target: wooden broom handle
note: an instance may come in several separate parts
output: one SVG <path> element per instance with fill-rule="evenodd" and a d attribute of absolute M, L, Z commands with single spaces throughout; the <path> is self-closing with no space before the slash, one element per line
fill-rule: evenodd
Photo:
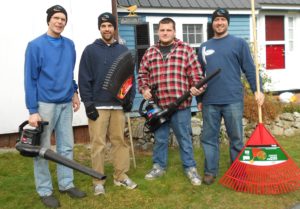
<path fill-rule="evenodd" d="M 258 61 L 257 48 L 257 43 L 256 26 L 255 9 L 255 0 L 251 0 L 251 7 L 252 21 L 253 39 L 253 44 L 254 56 L 254 60 L 256 71 L 256 88 L 259 95 L 260 93 L 260 86 L 259 69 Z M 258 115 L 259 123 L 262 123 L 262 110 L 260 105 L 258 105 Z"/>

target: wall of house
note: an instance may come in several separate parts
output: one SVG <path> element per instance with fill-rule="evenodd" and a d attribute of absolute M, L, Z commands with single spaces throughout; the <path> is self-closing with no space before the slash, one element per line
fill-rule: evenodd
<path fill-rule="evenodd" d="M 72 39 L 75 43 L 77 54 L 77 59 L 75 73 L 75 78 L 77 81 L 78 65 L 81 54 L 85 46 L 93 42 L 96 38 L 100 37 L 97 24 L 97 19 L 100 13 L 112 10 L 110 1 L 89 0 L 85 1 L 61 0 L 29 0 L 25 1 L 13 0 L 8 1 L 3 1 L 1 5 L 2 10 L 0 14 L 1 31 L 0 32 L 0 86 L 1 92 L 0 115 L 0 135 L 18 132 L 18 127 L 23 121 L 28 119 L 28 112 L 25 107 L 23 79 L 24 67 L 24 56 L 27 43 L 31 40 L 47 31 L 46 14 L 46 10 L 51 6 L 58 4 L 62 5 L 68 11 L 68 21 L 63 35 Z M 74 114 L 74 126 L 85 125 L 87 122 L 83 105 L 80 111 Z"/>

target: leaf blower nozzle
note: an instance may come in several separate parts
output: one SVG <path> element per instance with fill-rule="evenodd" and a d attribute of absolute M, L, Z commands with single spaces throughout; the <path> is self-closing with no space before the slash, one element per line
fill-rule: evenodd
<path fill-rule="evenodd" d="M 38 156 L 43 158 L 60 164 L 78 171 L 82 173 L 93 177 L 102 180 L 106 179 L 106 176 L 88 167 L 82 165 L 72 160 L 58 154 L 50 149 L 45 148 L 40 146 L 41 134 L 42 134 L 44 125 L 48 125 L 48 122 L 44 121 L 38 123 L 38 127 L 35 129 L 24 129 L 25 126 L 30 123 L 28 121 L 24 121 L 19 127 L 19 139 L 18 139 L 15 147 L 19 151 L 22 156 L 29 157 L 38 157 Z"/>

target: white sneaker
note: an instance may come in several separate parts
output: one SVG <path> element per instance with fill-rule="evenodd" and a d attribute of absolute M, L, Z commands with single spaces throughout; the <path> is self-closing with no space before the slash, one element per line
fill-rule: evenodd
<path fill-rule="evenodd" d="M 187 176 L 190 180 L 192 184 L 192 185 L 196 186 L 200 186 L 201 184 L 201 178 L 198 173 L 196 168 L 195 167 L 191 167 L 187 169 L 186 170 L 186 174 Z"/>
<path fill-rule="evenodd" d="M 128 189 L 135 189 L 137 186 L 138 185 L 129 178 L 128 178 L 122 181 L 114 180 L 114 184 L 118 186 L 123 186 Z"/>
<path fill-rule="evenodd" d="M 94 189 L 94 195 L 98 196 L 97 195 L 105 194 L 105 190 L 103 185 L 101 184 L 97 184 Z"/>
<path fill-rule="evenodd" d="M 153 180 L 158 178 L 164 175 L 165 174 L 165 170 L 164 169 L 159 166 L 161 165 L 155 164 L 154 164 L 152 169 L 145 175 L 145 179 L 148 180 Z"/>

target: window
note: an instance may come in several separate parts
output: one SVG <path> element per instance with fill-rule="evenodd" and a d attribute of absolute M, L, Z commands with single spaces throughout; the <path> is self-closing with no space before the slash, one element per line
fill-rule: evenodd
<path fill-rule="evenodd" d="M 289 51 L 293 51 L 294 47 L 294 18 L 292 17 L 288 17 L 288 39 L 289 47 Z"/>
<path fill-rule="evenodd" d="M 145 52 L 150 45 L 149 34 L 149 25 L 147 24 L 140 24 L 135 26 L 136 38 L 137 62 L 136 61 L 137 66 L 136 68 L 138 69 L 142 58 Z"/>
<path fill-rule="evenodd" d="M 182 24 L 182 39 L 183 41 L 188 43 L 193 47 L 199 47 L 200 45 L 203 41 L 203 25 L 201 24 Z M 157 43 L 159 39 L 158 32 L 158 28 L 159 24 L 153 24 L 153 31 L 154 39 L 154 43 Z M 181 39 L 179 35 L 178 38 L 180 38 Z"/>
<path fill-rule="evenodd" d="M 158 32 L 158 30 L 159 24 L 153 24 L 154 38 L 154 43 L 157 43 L 159 39 Z"/>
<path fill-rule="evenodd" d="M 266 16 L 265 18 L 266 46 L 266 69 L 269 70 L 280 69 L 284 69 L 285 67 L 285 48 L 284 25 L 284 16 Z"/>
<path fill-rule="evenodd" d="M 282 16 L 266 16 L 266 41 L 273 41 L 284 40 L 284 17 Z"/>
<path fill-rule="evenodd" d="M 203 25 L 199 24 L 184 24 L 182 25 L 183 31 L 183 41 L 188 43 L 192 46 L 199 46 L 203 41 Z"/>

